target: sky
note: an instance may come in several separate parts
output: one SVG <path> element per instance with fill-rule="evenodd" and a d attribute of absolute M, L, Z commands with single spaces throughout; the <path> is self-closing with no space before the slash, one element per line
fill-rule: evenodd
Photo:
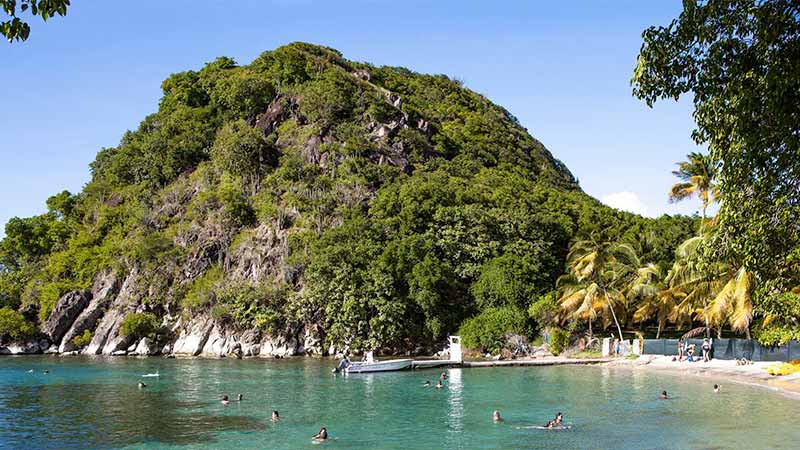
<path fill-rule="evenodd" d="M 171 73 L 197 68 L 223 54 L 246 65 L 262 52 L 296 40 L 336 47 L 348 59 L 382 65 L 403 66 L 418 72 L 447 74 L 464 81 L 466 86 L 505 107 L 577 177 L 583 190 L 611 206 L 652 217 L 664 214 L 694 214 L 699 208 L 699 201 L 669 204 L 667 188 L 676 181 L 670 171 L 690 152 L 699 150 L 689 136 L 693 127 L 691 101 L 663 101 L 651 109 L 632 96 L 629 82 L 641 43 L 641 32 L 650 25 L 666 25 L 680 13 L 681 1 L 506 1 L 395 1 L 373 0 L 348 1 L 276 0 L 268 1 L 156 0 L 120 1 L 86 0 L 73 2 L 66 17 L 56 17 L 45 23 L 36 17 L 30 20 L 32 31 L 28 41 L 0 46 L 0 229 L 12 217 L 44 213 L 46 198 L 65 189 L 78 193 L 90 178 L 89 165 L 100 148 L 116 146 L 125 130 L 134 129 L 146 115 L 157 110 L 161 82 Z"/>

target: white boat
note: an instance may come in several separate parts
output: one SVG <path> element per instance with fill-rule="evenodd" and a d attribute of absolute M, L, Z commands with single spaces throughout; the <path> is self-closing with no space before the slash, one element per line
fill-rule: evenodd
<path fill-rule="evenodd" d="M 397 371 L 406 369 L 411 367 L 413 360 L 411 359 L 399 359 L 380 361 L 374 360 L 372 356 L 372 352 L 367 352 L 366 360 L 361 362 L 352 362 L 343 369 L 347 373 L 369 373 L 374 372 Z"/>

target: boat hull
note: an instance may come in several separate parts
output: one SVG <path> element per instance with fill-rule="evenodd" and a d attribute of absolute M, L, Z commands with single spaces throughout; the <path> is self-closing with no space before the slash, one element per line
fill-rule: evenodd
<path fill-rule="evenodd" d="M 397 371 L 410 368 L 413 362 L 413 359 L 402 359 L 398 360 L 389 360 L 369 363 L 365 362 L 357 362 L 353 363 L 344 370 L 348 373 L 369 373 L 376 372 Z"/>

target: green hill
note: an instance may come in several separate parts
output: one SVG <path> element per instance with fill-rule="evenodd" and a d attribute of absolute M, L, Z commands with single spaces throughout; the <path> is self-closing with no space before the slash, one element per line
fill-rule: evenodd
<path fill-rule="evenodd" d="M 110 354 L 144 346 L 141 352 L 218 353 L 241 351 L 245 354 L 327 353 L 330 346 L 410 351 L 436 343 L 470 317 L 489 308 L 509 307 L 522 312 L 536 297 L 553 290 L 572 240 L 592 235 L 635 242 L 643 260 L 669 264 L 676 244 L 692 234 L 692 218 L 645 219 L 608 208 L 582 192 L 570 171 L 523 128 L 509 112 L 451 78 L 349 61 L 333 49 L 295 42 L 263 54 L 243 67 L 221 57 L 198 70 L 173 74 L 163 82 L 159 110 L 144 119 L 137 130 L 125 132 L 118 147 L 102 149 L 91 166 L 92 179 L 79 194 L 62 193 L 48 199 L 48 214 L 9 221 L 0 249 L 0 332 L 5 342 L 30 340 L 40 330 L 37 347 Z"/>

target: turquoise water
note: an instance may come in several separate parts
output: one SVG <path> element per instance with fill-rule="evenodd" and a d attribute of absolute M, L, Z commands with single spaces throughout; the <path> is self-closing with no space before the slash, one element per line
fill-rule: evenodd
<path fill-rule="evenodd" d="M 438 370 L 343 376 L 329 373 L 335 361 L 310 359 L 268 360 L 195 360 L 111 358 L 0 357 L 0 448 L 251 448 L 274 449 L 330 448 L 347 449 L 518 449 L 558 448 L 637 449 L 796 448 L 800 438 L 800 403 L 760 388 L 725 383 L 722 394 L 712 394 L 712 380 L 597 367 L 569 367 L 450 369 L 446 389 L 424 388 L 423 381 L 436 379 Z M 519 426 L 543 424 L 559 410 L 573 429 L 560 431 L 515 428 Z M 317 445 L 309 438 L 325 425 L 334 439 Z M 245 401 L 224 406 L 217 399 L 224 393 L 234 398 L 240 392 Z M 499 409 L 506 421 L 495 425 L 490 418 L 493 409 Z M 274 424 L 268 419 L 273 408 L 279 410 L 282 419 Z M 658 393 L 665 388 L 675 399 L 658 401 Z M 139 377 L 158 370 L 160 378 Z M 147 389 L 137 389 L 139 380 L 148 384 Z"/>

